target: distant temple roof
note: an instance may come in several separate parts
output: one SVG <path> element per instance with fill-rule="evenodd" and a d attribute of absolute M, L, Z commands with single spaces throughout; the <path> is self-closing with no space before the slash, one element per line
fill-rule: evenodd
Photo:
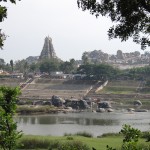
<path fill-rule="evenodd" d="M 56 58 L 56 54 L 52 43 L 52 37 L 51 39 L 48 35 L 45 39 L 43 48 L 40 55 L 40 59 L 49 59 Z"/>

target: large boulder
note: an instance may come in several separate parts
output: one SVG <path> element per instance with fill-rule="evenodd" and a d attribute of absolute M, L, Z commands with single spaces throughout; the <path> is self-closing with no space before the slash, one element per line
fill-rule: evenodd
<path fill-rule="evenodd" d="M 101 102 L 98 103 L 98 108 L 103 108 L 108 109 L 106 108 L 111 108 L 111 104 L 109 102 L 105 101 Z"/>
<path fill-rule="evenodd" d="M 70 107 L 74 109 L 85 109 L 89 108 L 89 106 L 85 100 L 69 99 L 71 100 L 66 100 L 65 105 L 66 107 Z"/>
<path fill-rule="evenodd" d="M 136 100 L 132 103 L 134 103 L 134 106 L 141 106 L 142 104 L 143 103 L 139 100 Z"/>
<path fill-rule="evenodd" d="M 55 107 L 59 107 L 63 106 L 64 102 L 65 104 L 65 100 L 57 96 L 53 95 L 51 101 L 52 101 L 52 105 L 57 106 Z"/>

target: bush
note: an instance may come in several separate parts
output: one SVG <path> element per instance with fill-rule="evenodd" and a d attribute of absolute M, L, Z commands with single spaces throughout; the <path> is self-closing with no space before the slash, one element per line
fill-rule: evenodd
<path fill-rule="evenodd" d="M 150 132 L 146 131 L 147 132 L 142 132 L 141 138 L 145 138 L 149 143 L 150 139 Z"/>
<path fill-rule="evenodd" d="M 20 140 L 20 144 L 18 145 L 21 145 L 17 148 L 26 149 L 31 149 L 42 148 L 40 149 L 45 148 L 47 148 L 45 149 L 49 148 L 50 145 L 54 145 L 58 144 L 58 141 L 55 141 L 55 143 L 52 141 L 47 140 L 49 139 L 41 139 L 29 138 L 27 139 L 22 139 Z"/>
<path fill-rule="evenodd" d="M 64 143 L 59 147 L 58 148 L 57 150 L 90 150 L 90 148 L 86 145 L 79 141 L 74 141 L 70 142 Z M 50 150 L 50 149 L 49 148 L 49 150 Z"/>
<path fill-rule="evenodd" d="M 73 140 L 73 137 L 69 136 L 68 135 L 67 140 Z"/>
<path fill-rule="evenodd" d="M 100 136 L 97 136 L 97 138 L 107 137 L 112 136 L 117 136 L 117 137 L 121 135 L 118 133 L 105 133 Z"/>
<path fill-rule="evenodd" d="M 57 150 L 90 150 L 90 148 L 82 142 L 80 141 L 75 141 L 74 142 L 73 137 L 67 137 L 67 140 L 71 140 L 67 142 L 61 142 L 57 140 L 51 140 L 44 138 L 36 138 L 32 137 L 30 138 L 22 138 L 19 142 L 19 146 L 16 148 L 21 149 L 40 149 Z"/>
<path fill-rule="evenodd" d="M 69 133 L 65 133 L 64 136 L 77 136 L 90 137 L 90 138 L 94 136 L 90 133 L 84 131 L 82 132 L 78 132 L 74 134 Z"/>

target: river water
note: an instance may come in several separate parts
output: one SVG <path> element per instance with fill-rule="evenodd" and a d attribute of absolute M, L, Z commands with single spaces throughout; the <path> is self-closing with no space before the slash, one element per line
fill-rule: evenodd
<path fill-rule="evenodd" d="M 46 135 L 59 136 L 63 136 L 65 132 L 66 133 L 74 133 L 81 132 L 85 131 L 92 134 L 95 137 L 103 134 L 104 133 L 118 133 L 121 129 L 123 124 L 129 124 L 136 128 L 140 129 L 141 131 L 145 131 L 150 130 L 150 112 L 136 112 L 132 113 L 124 112 L 101 113 L 83 112 L 79 113 L 69 113 L 65 114 L 61 113 L 55 114 L 41 115 L 21 116 L 16 117 L 16 119 L 18 126 L 18 130 L 23 130 L 24 134 L 31 135 Z"/>

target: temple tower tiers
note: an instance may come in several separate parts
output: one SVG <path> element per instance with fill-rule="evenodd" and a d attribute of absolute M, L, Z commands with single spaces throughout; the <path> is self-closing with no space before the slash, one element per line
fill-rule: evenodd
<path fill-rule="evenodd" d="M 45 38 L 44 44 L 43 48 L 41 52 L 40 59 L 49 59 L 56 58 L 56 54 L 52 43 L 52 38 L 50 38 L 49 36 Z"/>

